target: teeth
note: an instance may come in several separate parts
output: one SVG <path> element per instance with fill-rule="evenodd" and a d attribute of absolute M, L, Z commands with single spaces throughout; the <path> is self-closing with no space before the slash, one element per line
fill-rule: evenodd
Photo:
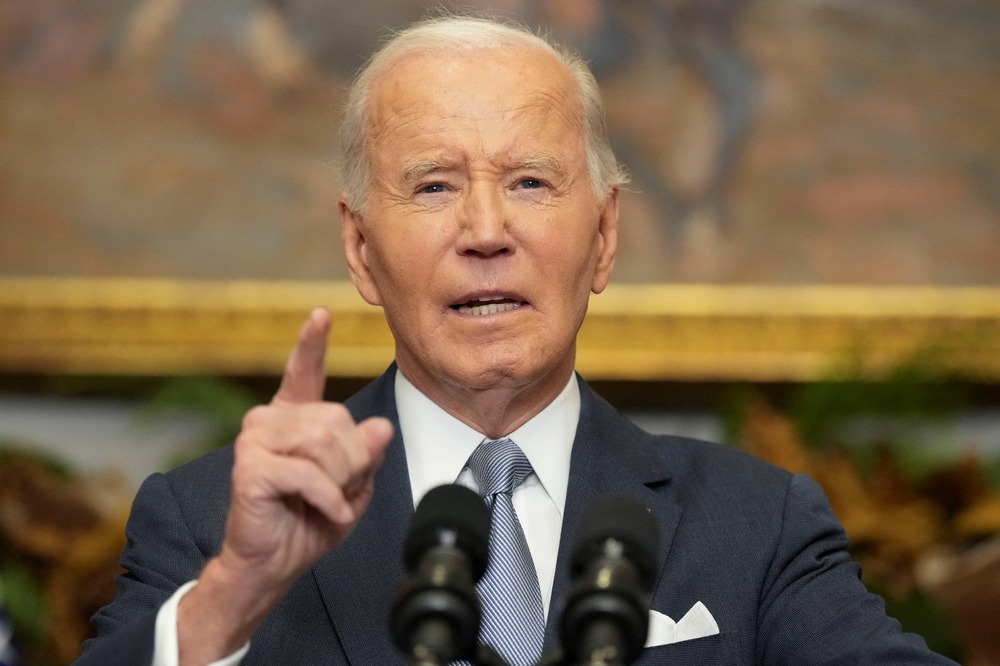
<path fill-rule="evenodd" d="M 459 312 L 467 315 L 478 316 L 498 313 L 512 310 L 518 308 L 520 304 L 512 302 L 501 303 L 489 302 L 488 304 L 475 306 L 463 305 L 458 308 Z M 482 298 L 476 300 L 483 301 L 492 301 L 503 300 L 499 297 L 493 298 Z"/>

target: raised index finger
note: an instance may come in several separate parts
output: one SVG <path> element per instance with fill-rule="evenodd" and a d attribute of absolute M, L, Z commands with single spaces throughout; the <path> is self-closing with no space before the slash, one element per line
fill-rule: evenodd
<path fill-rule="evenodd" d="M 330 327 L 330 314 L 325 308 L 317 307 L 312 312 L 301 329 L 297 343 L 290 355 L 285 367 L 280 386 L 273 400 L 294 403 L 322 401 L 326 377 L 325 358 L 327 347 L 327 339 Z"/>

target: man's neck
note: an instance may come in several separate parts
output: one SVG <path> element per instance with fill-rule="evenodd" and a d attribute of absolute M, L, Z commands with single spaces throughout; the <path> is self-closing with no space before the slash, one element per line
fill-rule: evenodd
<path fill-rule="evenodd" d="M 519 383 L 509 379 L 487 388 L 473 388 L 432 376 L 417 366 L 398 362 L 400 371 L 418 390 L 455 418 L 491 438 L 497 439 L 507 436 L 546 408 L 563 391 L 572 372 L 572 366 L 548 373 L 543 377 L 534 381 Z"/>

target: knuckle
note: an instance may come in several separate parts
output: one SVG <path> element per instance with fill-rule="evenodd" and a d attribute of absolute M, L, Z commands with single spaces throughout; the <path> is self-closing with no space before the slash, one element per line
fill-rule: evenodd
<path fill-rule="evenodd" d="M 245 429 L 236 436 L 234 444 L 234 453 L 237 464 L 245 457 L 249 450 L 253 448 L 255 440 Z"/>
<path fill-rule="evenodd" d="M 256 475 L 260 467 L 257 463 L 257 456 L 250 443 L 245 439 L 238 438 L 236 445 L 234 462 L 232 470 L 232 475 L 233 483 L 237 486 Z"/>
<path fill-rule="evenodd" d="M 345 428 L 354 426 L 354 420 L 348 409 L 343 404 L 337 403 L 327 403 L 325 412 L 327 418 L 332 426 L 336 428 Z"/>
<path fill-rule="evenodd" d="M 315 451 L 321 449 L 331 438 L 330 432 L 324 423 L 316 421 L 310 421 L 302 426 L 300 434 L 302 441 L 302 448 L 308 451 Z"/>
<path fill-rule="evenodd" d="M 261 423 L 265 418 L 267 411 L 267 407 L 258 405 L 252 408 L 244 415 L 242 422 L 243 429 L 247 429 L 252 428 Z"/>

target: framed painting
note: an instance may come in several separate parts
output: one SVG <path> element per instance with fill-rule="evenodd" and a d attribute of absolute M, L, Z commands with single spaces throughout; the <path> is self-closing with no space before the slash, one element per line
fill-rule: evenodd
<path fill-rule="evenodd" d="M 593 379 L 808 381 L 847 361 L 875 375 L 924 353 L 946 370 L 981 382 L 1000 379 L 1000 74 L 1000 45 L 994 37 L 1000 9 L 990 0 L 867 1 L 691 0 L 512 0 L 461 5 L 521 19 L 573 47 L 588 60 L 604 92 L 611 143 L 633 177 L 622 197 L 620 249 L 613 287 L 594 299 L 580 338 L 579 369 Z M 58 0 L 0 6 L 0 372 L 149 374 L 198 373 L 266 374 L 279 371 L 308 308 L 321 303 L 334 311 L 330 372 L 342 376 L 374 376 L 392 359 L 392 339 L 378 310 L 363 303 L 347 280 L 337 226 L 337 122 L 349 78 L 384 33 L 425 15 L 432 3 L 408 0 L 332 3 L 327 0 L 213 0 Z"/>

